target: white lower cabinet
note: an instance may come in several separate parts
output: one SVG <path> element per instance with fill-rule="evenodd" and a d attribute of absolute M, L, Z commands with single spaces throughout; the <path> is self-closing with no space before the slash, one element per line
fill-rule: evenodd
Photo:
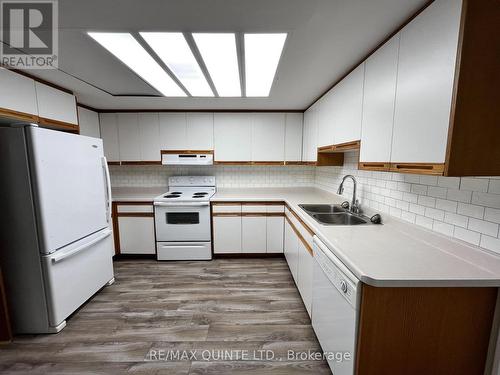
<path fill-rule="evenodd" d="M 304 244 L 300 240 L 298 243 L 298 280 L 297 285 L 303 301 L 308 313 L 311 317 L 312 297 L 312 284 L 313 262 L 313 257 L 306 248 Z"/>
<path fill-rule="evenodd" d="M 213 219 L 214 254 L 231 253 L 242 253 L 242 220 L 241 216 L 214 216 Z"/>
<path fill-rule="evenodd" d="M 262 253 L 266 252 L 267 243 L 266 245 L 267 238 L 266 235 L 267 228 L 266 230 L 267 223 L 266 216 L 244 216 L 241 221 L 242 225 L 242 253 Z"/>
<path fill-rule="evenodd" d="M 268 216 L 266 219 L 266 237 L 267 253 L 283 253 L 284 249 L 284 217 L 280 216 Z"/>
<path fill-rule="evenodd" d="M 285 257 L 292 275 L 296 283 L 298 283 L 298 253 L 299 239 L 289 222 L 285 220 L 284 243 L 284 251 Z"/>
<path fill-rule="evenodd" d="M 154 217 L 130 217 L 126 216 L 122 217 L 118 216 L 118 220 L 120 247 L 120 254 L 155 254 L 155 244 L 154 221 Z"/>

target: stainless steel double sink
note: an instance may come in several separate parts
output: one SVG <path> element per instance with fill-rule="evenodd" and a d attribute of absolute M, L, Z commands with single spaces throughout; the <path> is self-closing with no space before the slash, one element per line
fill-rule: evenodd
<path fill-rule="evenodd" d="M 321 224 L 328 225 L 356 225 L 373 224 L 368 217 L 352 213 L 340 205 L 322 204 L 300 204 L 299 207 Z"/>

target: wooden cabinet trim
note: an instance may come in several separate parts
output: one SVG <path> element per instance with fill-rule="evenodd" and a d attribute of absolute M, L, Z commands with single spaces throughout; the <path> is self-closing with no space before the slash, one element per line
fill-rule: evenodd
<path fill-rule="evenodd" d="M 213 212 L 212 215 L 212 217 L 241 217 L 242 215 L 242 213 L 240 212 Z"/>
<path fill-rule="evenodd" d="M 391 163 L 390 172 L 411 173 L 416 174 L 437 175 L 443 175 L 445 166 L 444 163 Z"/>
<path fill-rule="evenodd" d="M 333 153 L 350 151 L 357 150 L 360 148 L 361 141 L 359 140 L 355 140 L 357 141 L 352 141 L 343 143 L 318 147 L 318 153 Z"/>
<path fill-rule="evenodd" d="M 318 152 L 316 166 L 343 166 L 344 162 L 344 153 L 322 153 Z"/>
<path fill-rule="evenodd" d="M 74 124 L 56 120 L 40 117 L 39 116 L 38 121 L 39 125 L 43 127 L 53 128 L 54 129 L 71 132 L 78 132 L 79 128 L 78 124 Z"/>
<path fill-rule="evenodd" d="M 313 256 L 313 251 L 311 247 L 307 241 L 304 238 L 300 232 L 295 226 L 293 222 L 287 217 L 289 216 L 284 215 L 285 219 L 290 225 L 294 232 L 302 243 L 310 255 Z"/>
<path fill-rule="evenodd" d="M 119 163 L 119 165 L 162 165 L 162 162 L 160 161 L 123 161 L 119 162 L 115 162 L 115 163 Z M 114 162 L 110 162 L 107 164 L 112 163 Z"/>
<path fill-rule="evenodd" d="M 313 235 L 314 237 L 315 233 L 300 217 L 295 213 L 293 209 L 291 209 L 289 205 L 285 204 L 286 207 L 289 211 L 299 222 L 306 230 L 312 237 Z"/>
<path fill-rule="evenodd" d="M 4 117 L 11 118 L 17 120 L 32 122 L 37 123 L 39 119 L 37 115 L 21 112 L 3 108 L 0 108 L 0 117 Z"/>
<path fill-rule="evenodd" d="M 384 162 L 359 162 L 358 165 L 358 169 L 362 170 L 383 171 L 389 171 L 390 169 L 390 163 Z"/>

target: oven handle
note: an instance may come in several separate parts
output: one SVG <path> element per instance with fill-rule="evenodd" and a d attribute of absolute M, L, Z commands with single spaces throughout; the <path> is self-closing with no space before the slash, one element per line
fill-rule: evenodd
<path fill-rule="evenodd" d="M 154 202 L 154 206 L 165 207 L 194 207 L 198 206 L 200 207 L 204 206 L 208 206 L 211 204 L 208 202 L 173 202 L 169 203 L 165 202 Z"/>

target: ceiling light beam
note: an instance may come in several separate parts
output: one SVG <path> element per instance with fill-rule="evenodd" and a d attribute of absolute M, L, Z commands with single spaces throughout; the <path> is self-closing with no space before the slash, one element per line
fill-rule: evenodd
<path fill-rule="evenodd" d="M 163 61 L 142 37 L 139 33 L 132 33 L 133 36 L 138 42 L 150 55 L 160 66 L 170 77 L 190 98 L 191 94 L 178 78 L 173 73 Z"/>

